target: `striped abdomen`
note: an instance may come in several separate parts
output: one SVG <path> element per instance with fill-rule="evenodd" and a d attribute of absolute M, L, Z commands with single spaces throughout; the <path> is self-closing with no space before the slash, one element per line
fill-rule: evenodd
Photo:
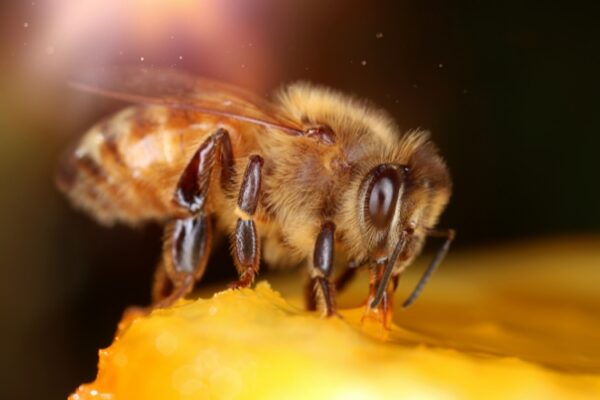
<path fill-rule="evenodd" d="M 173 216 L 178 210 L 171 201 L 179 176 L 204 138 L 222 125 L 218 118 L 207 117 L 182 110 L 174 110 L 162 107 L 130 107 L 92 128 L 66 156 L 60 166 L 57 176 L 58 185 L 76 205 L 91 213 L 102 223 L 109 224 L 120 222 L 135 224 L 151 219 L 160 220 Z"/>

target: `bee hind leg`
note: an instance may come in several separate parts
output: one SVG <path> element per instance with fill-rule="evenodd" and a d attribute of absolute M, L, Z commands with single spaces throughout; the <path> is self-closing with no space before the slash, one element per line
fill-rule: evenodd
<path fill-rule="evenodd" d="M 259 200 L 261 185 L 261 172 L 264 161 L 259 155 L 251 155 L 247 166 L 244 175 L 238 198 L 238 204 L 236 210 L 238 216 L 233 241 L 233 254 L 234 262 L 240 278 L 229 286 L 233 288 L 243 288 L 251 286 L 259 269 L 260 253 L 260 245 L 254 220 L 254 216 Z"/>
<path fill-rule="evenodd" d="M 191 292 L 195 283 L 201 279 L 205 271 L 210 251 L 212 240 L 212 226 L 210 218 L 205 213 L 199 213 L 197 216 L 176 220 L 168 224 L 165 230 L 165 238 L 163 248 L 163 260 L 156 274 L 153 293 L 154 301 L 154 308 L 168 307 Z"/>
<path fill-rule="evenodd" d="M 183 209 L 185 214 L 193 215 L 202 210 L 203 212 L 210 184 L 211 174 L 216 160 L 219 159 L 221 164 L 221 185 L 224 186 L 228 185 L 232 176 L 234 167 L 230 141 L 228 132 L 221 128 L 205 140 L 188 163 L 180 177 L 174 195 L 173 201 Z"/>
<path fill-rule="evenodd" d="M 205 205 L 212 172 L 216 161 L 220 159 L 221 169 L 221 185 L 229 184 L 234 167 L 230 141 L 228 132 L 224 129 L 219 129 L 203 142 L 185 168 L 180 177 L 172 200 L 181 207 L 182 213 L 177 218 L 166 225 L 163 243 L 163 258 L 155 276 L 153 295 L 154 307 L 167 307 L 191 292 L 194 284 L 202 278 L 205 270 L 211 248 L 212 228 L 210 217 L 205 210 Z"/>

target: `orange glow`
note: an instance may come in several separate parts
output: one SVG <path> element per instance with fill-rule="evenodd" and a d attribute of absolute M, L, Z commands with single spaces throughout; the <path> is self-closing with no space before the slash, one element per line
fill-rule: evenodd
<path fill-rule="evenodd" d="M 25 65 L 32 70 L 32 75 L 45 79 L 53 79 L 89 68 L 122 64 L 164 65 L 202 71 L 262 90 L 272 64 L 272 44 L 268 39 L 267 27 L 263 26 L 249 11 L 254 10 L 259 2 L 255 1 L 182 0 L 170 1 L 146 0 L 96 0 L 90 1 L 58 0 L 48 4 L 40 11 L 31 11 L 31 21 L 26 21 L 28 33 Z"/>

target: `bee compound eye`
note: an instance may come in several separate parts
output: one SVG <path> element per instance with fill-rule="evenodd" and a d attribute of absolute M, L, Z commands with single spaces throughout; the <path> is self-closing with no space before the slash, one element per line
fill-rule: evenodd
<path fill-rule="evenodd" d="M 384 164 L 377 167 L 371 171 L 372 177 L 366 195 L 366 203 L 365 207 L 368 217 L 374 226 L 379 229 L 387 228 L 390 224 L 394 214 L 396 207 L 401 183 L 401 179 L 398 170 L 393 166 Z"/>

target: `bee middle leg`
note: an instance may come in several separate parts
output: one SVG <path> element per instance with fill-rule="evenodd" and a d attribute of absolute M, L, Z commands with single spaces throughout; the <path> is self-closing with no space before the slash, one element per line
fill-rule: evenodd
<path fill-rule="evenodd" d="M 326 316 L 331 316 L 336 315 L 335 291 L 335 287 L 330 279 L 333 267 L 334 241 L 335 225 L 328 221 L 323 224 L 316 240 L 311 268 L 311 278 L 307 287 L 306 296 L 306 304 L 308 310 L 316 310 L 317 306 L 315 295 L 320 299 Z"/>
<path fill-rule="evenodd" d="M 191 159 L 181 175 L 174 194 L 174 200 L 185 212 L 180 216 L 166 225 L 163 243 L 163 258 L 155 277 L 153 296 L 154 307 L 167 307 L 192 291 L 194 283 L 201 279 L 204 273 L 212 244 L 212 223 L 210 217 L 205 210 L 205 205 L 212 172 L 215 163 L 218 158 L 221 164 L 221 185 L 228 184 L 233 168 L 233 159 L 228 132 L 224 129 L 220 129 L 205 140 Z"/>
<path fill-rule="evenodd" d="M 233 254 L 234 262 L 239 274 L 239 280 L 230 285 L 233 288 L 242 288 L 251 286 L 259 269 L 260 254 L 260 245 L 255 223 L 254 218 L 259 199 L 261 186 L 261 172 L 264 161 L 259 155 L 251 155 L 247 166 L 244 175 L 238 198 L 237 211 L 238 217 L 235 230 L 233 244 Z"/>

